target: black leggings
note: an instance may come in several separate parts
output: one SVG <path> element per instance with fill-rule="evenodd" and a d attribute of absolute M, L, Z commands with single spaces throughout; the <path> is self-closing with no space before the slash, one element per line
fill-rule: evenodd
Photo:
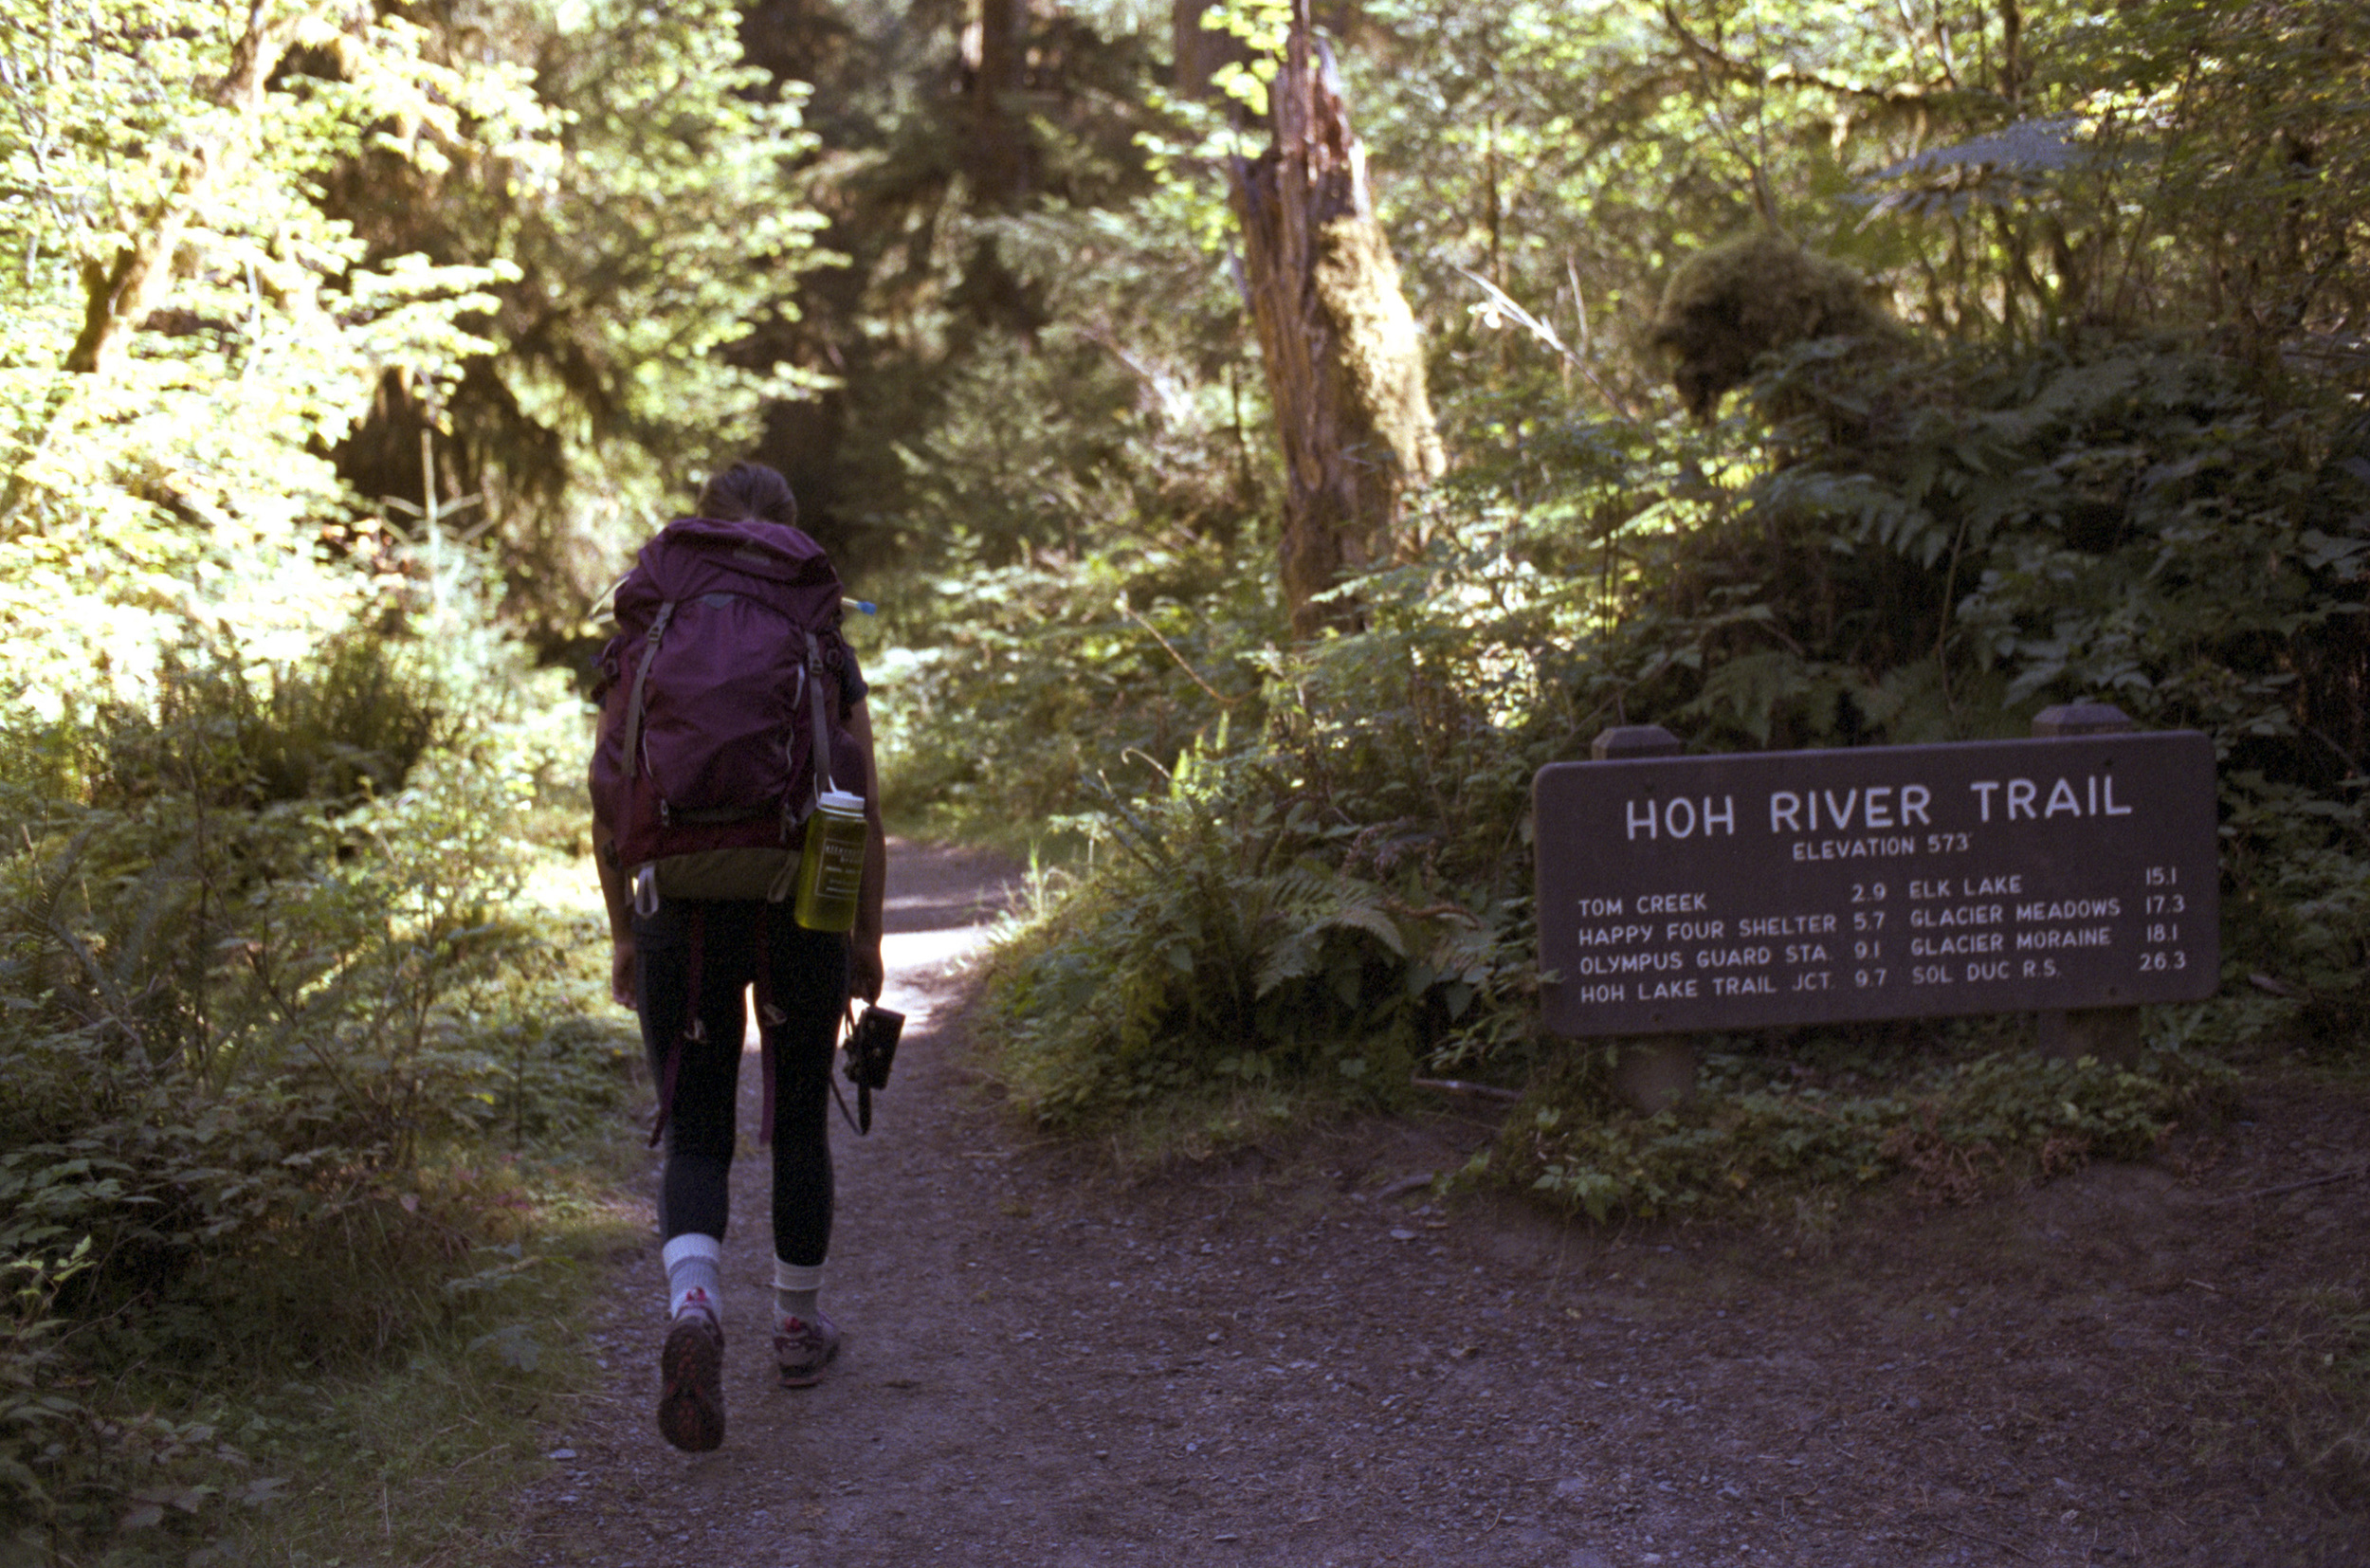
<path fill-rule="evenodd" d="M 665 1093 L 668 1052 L 678 1051 L 660 1203 L 661 1228 L 666 1240 L 686 1232 L 723 1237 L 729 1212 L 728 1176 L 737 1140 L 736 1097 L 746 1023 L 743 992 L 759 979 L 759 941 L 769 943 L 773 1002 L 786 1021 L 766 1031 L 775 1056 L 773 1220 L 775 1256 L 793 1266 L 816 1267 L 827 1257 L 832 1221 L 833 1181 L 828 1129 L 829 1074 L 850 980 L 848 938 L 797 927 L 788 906 L 751 902 L 667 900 L 654 916 L 633 920 L 638 1011 L 654 1078 Z M 699 1012 L 705 1036 L 697 1042 L 683 1039 L 696 929 L 699 953 Z"/>

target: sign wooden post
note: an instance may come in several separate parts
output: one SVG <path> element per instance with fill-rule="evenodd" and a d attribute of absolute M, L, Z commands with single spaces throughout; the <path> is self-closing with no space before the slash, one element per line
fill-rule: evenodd
<path fill-rule="evenodd" d="M 1611 1071 L 1611 1085 L 1617 1096 L 1646 1116 L 1693 1099 L 1699 1068 L 1694 1039 L 1682 1033 L 1629 1037 L 1615 1042 Z M 1677 738 L 1661 725 L 1615 726 L 1600 732 L 1592 746 L 1592 759 L 1599 761 L 1677 756 L 1683 747 Z"/>

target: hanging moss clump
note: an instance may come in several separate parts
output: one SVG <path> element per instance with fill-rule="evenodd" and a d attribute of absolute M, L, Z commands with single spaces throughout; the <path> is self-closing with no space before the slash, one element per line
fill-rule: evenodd
<path fill-rule="evenodd" d="M 1764 230 L 1732 238 L 1695 255 L 1674 271 L 1654 319 L 1649 340 L 1671 360 L 1673 382 L 1691 415 L 1708 419 L 1723 393 L 1747 380 L 1757 358 L 1804 340 L 1833 337 L 1859 337 L 1891 342 L 1899 328 L 1871 298 L 1868 280 L 1847 264 L 1811 252 L 1779 234 Z"/>

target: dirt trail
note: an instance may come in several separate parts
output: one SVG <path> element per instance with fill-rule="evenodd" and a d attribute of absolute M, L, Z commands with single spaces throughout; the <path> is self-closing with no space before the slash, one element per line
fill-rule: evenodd
<path fill-rule="evenodd" d="M 522 1500 L 512 1566 L 856 1568 L 938 1559 L 974 1564 L 1445 1564 L 1535 1568 L 1769 1563 L 1837 1568 L 1957 1563 L 2352 1564 L 2370 1562 L 2370 1521 L 2306 1481 L 2271 1436 L 2280 1304 L 2307 1285 L 2364 1284 L 2370 1183 L 2337 1181 L 2266 1199 L 2237 1194 L 2344 1168 L 2370 1147 L 2370 1107 L 2257 1090 L 2239 1127 L 2163 1166 L 2109 1167 L 1961 1210 L 1904 1210 L 1847 1237 L 1635 1229 L 1617 1233 L 1559 1226 L 1509 1200 L 1432 1201 L 1416 1176 L 1456 1166 L 1489 1132 L 1475 1120 L 1367 1122 L 1131 1188 L 980 1107 L 966 1072 L 957 963 L 977 934 L 966 924 L 1010 870 L 982 857 L 901 846 L 891 867 L 890 998 L 912 1016 L 870 1140 L 838 1134 L 842 1208 L 826 1299 L 848 1340 L 821 1388 L 785 1392 L 771 1385 L 762 1157 L 738 1163 L 726 1266 L 728 1440 L 718 1453 L 688 1457 L 664 1447 L 650 1419 L 661 1307 L 655 1242 L 622 1259 L 597 1345 L 609 1377 L 552 1436 L 555 1474 Z"/>

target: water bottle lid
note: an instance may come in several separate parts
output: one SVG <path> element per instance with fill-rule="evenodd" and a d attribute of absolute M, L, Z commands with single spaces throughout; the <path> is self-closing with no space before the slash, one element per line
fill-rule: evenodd
<path fill-rule="evenodd" d="M 850 793 L 834 789 L 822 792 L 817 804 L 821 810 L 830 814 L 844 816 L 860 816 L 864 814 L 865 803 L 864 797 Z"/>

